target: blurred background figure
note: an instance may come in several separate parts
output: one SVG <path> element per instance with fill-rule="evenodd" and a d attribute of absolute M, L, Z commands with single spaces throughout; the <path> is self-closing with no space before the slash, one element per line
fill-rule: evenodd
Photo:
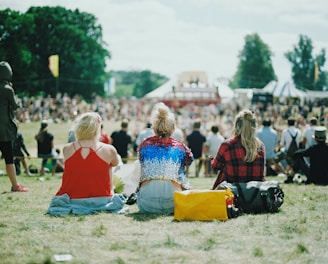
<path fill-rule="evenodd" d="M 112 144 L 116 149 L 119 155 L 121 156 L 123 163 L 127 163 L 127 158 L 129 157 L 129 153 L 128 152 L 129 148 L 132 143 L 132 138 L 128 133 L 128 125 L 129 123 L 127 119 L 124 119 L 121 123 L 121 129 L 117 131 L 115 131 L 111 134 Z"/>
<path fill-rule="evenodd" d="M 195 176 L 198 177 L 202 166 L 205 162 L 202 158 L 203 150 L 204 143 L 206 142 L 206 138 L 200 131 L 201 125 L 201 121 L 198 119 L 194 121 L 193 125 L 193 129 L 191 133 L 187 135 L 186 139 L 188 146 L 191 150 L 193 154 L 196 164 L 196 169 Z"/>
<path fill-rule="evenodd" d="M 211 166 L 211 158 L 215 157 L 217 153 L 219 148 L 224 140 L 224 137 L 220 134 L 218 125 L 212 125 L 211 130 L 208 134 L 204 146 L 204 152 L 205 156 L 208 160 L 205 161 L 205 176 L 211 176 L 213 172 L 215 175 L 218 171 L 216 170 L 214 171 Z"/>
<path fill-rule="evenodd" d="M 108 133 L 104 131 L 104 127 L 102 123 L 101 125 L 101 128 L 99 141 L 102 142 L 106 144 L 111 144 L 112 142 L 112 141 L 108 134 L 106 134 Z"/>
<path fill-rule="evenodd" d="M 21 169 L 20 164 L 22 163 L 24 169 L 24 173 L 29 176 L 31 176 L 32 175 L 29 170 L 25 157 L 25 153 L 29 159 L 30 157 L 30 155 L 25 145 L 23 136 L 18 130 L 17 133 L 15 140 L 13 142 L 13 147 L 14 161 L 17 175 L 20 175 L 21 173 Z M 17 124 L 17 128 L 19 127 Z"/>
<path fill-rule="evenodd" d="M 54 158 L 54 135 L 48 132 L 48 124 L 47 120 L 43 120 L 40 127 L 39 131 L 35 136 L 35 138 L 37 142 L 37 153 L 39 158 L 42 158 L 41 166 L 40 175 L 44 175 L 45 173 L 45 168 L 47 164 L 48 159 L 51 158 L 52 160 L 52 176 L 56 175 L 55 174 L 56 168 L 56 159 L 52 159 Z"/>
<path fill-rule="evenodd" d="M 139 147 L 139 146 L 143 140 L 149 137 L 154 135 L 155 134 L 152 128 L 152 125 L 150 121 L 148 123 L 147 121 L 146 128 L 139 133 L 136 139 L 135 145 L 136 143 L 137 147 L 138 149 Z"/>

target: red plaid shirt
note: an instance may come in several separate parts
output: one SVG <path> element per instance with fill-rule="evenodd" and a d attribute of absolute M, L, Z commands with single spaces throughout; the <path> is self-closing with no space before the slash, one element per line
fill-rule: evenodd
<path fill-rule="evenodd" d="M 213 189 L 220 183 L 224 181 L 233 182 L 264 181 L 265 151 L 264 145 L 262 141 L 256 157 L 253 162 L 248 162 L 244 161 L 245 155 L 245 150 L 241 143 L 241 137 L 235 136 L 224 141 L 221 145 L 216 156 L 212 161 L 212 168 L 215 170 L 219 170 L 220 172 L 214 184 Z"/>

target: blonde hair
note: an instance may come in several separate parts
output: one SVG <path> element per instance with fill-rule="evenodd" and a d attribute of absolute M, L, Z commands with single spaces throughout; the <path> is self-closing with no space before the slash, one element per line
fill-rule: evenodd
<path fill-rule="evenodd" d="M 87 112 L 78 116 L 75 120 L 73 125 L 74 127 L 75 135 L 77 139 L 77 140 L 86 139 L 99 138 L 100 134 L 101 124 L 102 120 L 99 114 L 95 112 Z"/>
<path fill-rule="evenodd" d="M 165 104 L 161 102 L 162 103 L 157 103 L 154 107 L 151 116 L 151 121 L 153 129 L 157 136 L 158 135 L 164 137 L 170 137 L 174 131 L 175 129 L 175 117 L 174 115 Z"/>
<path fill-rule="evenodd" d="M 256 118 L 254 114 L 249 110 L 243 110 L 237 114 L 235 121 L 235 135 L 240 136 L 241 140 L 241 143 L 245 149 L 246 153 L 246 155 L 244 159 L 246 162 L 250 162 L 254 161 L 257 155 L 258 150 L 260 146 L 260 142 L 257 139 L 255 135 L 256 131 Z"/>

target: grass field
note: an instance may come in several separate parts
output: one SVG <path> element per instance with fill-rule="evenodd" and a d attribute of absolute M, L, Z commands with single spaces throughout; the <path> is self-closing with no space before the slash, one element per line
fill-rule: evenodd
<path fill-rule="evenodd" d="M 328 194 L 326 186 L 282 184 L 286 200 L 277 214 L 243 215 L 227 221 L 193 222 L 178 222 L 173 220 L 173 216 L 146 215 L 139 213 L 136 205 L 129 206 L 129 212 L 123 215 L 102 213 L 84 216 L 50 217 L 46 213 L 49 202 L 61 184 L 60 173 L 53 177 L 49 175 L 42 178 L 38 176 L 18 176 L 19 181 L 31 189 L 28 193 L 11 193 L 8 176 L 0 176 L 0 263 L 56 263 L 54 256 L 58 254 L 68 254 L 72 256 L 70 263 L 235 263 L 328 263 L 328 214 Z M 21 124 L 19 129 L 23 132 L 28 149 L 35 152 L 36 143 L 33 137 L 39 128 L 39 124 Z M 66 141 L 70 124 L 51 124 L 48 129 L 55 134 L 55 145 L 62 146 Z M 189 177 L 193 187 L 209 189 L 215 178 Z M 117 124 L 106 123 L 109 132 L 117 128 Z M 40 164 L 40 160 L 32 159 L 28 163 Z M 5 168 L 3 159 L 0 164 L 0 169 Z M 282 181 L 285 179 L 275 178 Z"/>

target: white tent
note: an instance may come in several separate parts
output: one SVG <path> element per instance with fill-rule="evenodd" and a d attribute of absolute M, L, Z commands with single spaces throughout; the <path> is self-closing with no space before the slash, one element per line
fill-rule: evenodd
<path fill-rule="evenodd" d="M 224 99 L 230 99 L 234 98 L 234 92 L 230 87 L 223 83 L 219 82 L 220 83 L 215 83 L 215 86 L 218 87 L 218 91 L 221 98 Z"/>
<path fill-rule="evenodd" d="M 296 87 L 292 81 L 288 81 L 282 85 L 278 85 L 280 84 L 276 81 L 270 81 L 262 90 L 266 92 L 272 93 L 274 97 L 294 97 L 303 98 L 307 97 L 307 96 L 306 92 L 300 90 L 296 88 Z"/>
<path fill-rule="evenodd" d="M 276 91 L 275 90 L 274 96 L 279 97 L 294 97 L 305 98 L 306 96 L 306 92 L 300 90 L 296 88 L 296 86 L 292 83 L 294 82 L 289 81 L 284 84 Z"/>
<path fill-rule="evenodd" d="M 168 81 L 159 87 L 145 95 L 146 98 L 161 98 L 167 94 L 171 92 L 172 92 L 173 86 L 175 85 L 175 81 L 171 80 Z"/>
<path fill-rule="evenodd" d="M 265 93 L 266 92 L 274 94 L 276 91 L 277 89 L 278 91 L 278 82 L 274 80 L 272 81 L 271 81 L 262 89 Z"/>

